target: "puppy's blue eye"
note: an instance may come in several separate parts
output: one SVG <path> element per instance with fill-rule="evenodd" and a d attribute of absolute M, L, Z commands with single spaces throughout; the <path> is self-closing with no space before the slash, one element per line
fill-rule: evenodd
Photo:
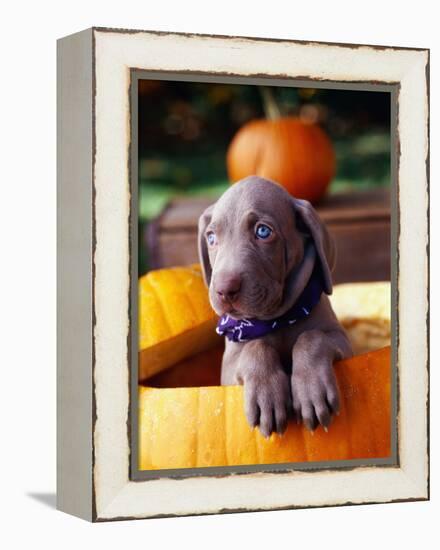
<path fill-rule="evenodd" d="M 256 229 L 255 233 L 257 238 L 264 239 L 266 239 L 271 236 L 272 232 L 271 228 L 264 224 L 259 224 Z"/>
<path fill-rule="evenodd" d="M 214 232 L 210 231 L 211 232 L 208 232 L 206 236 L 208 244 L 211 246 L 213 246 L 216 242 L 216 237 Z"/>

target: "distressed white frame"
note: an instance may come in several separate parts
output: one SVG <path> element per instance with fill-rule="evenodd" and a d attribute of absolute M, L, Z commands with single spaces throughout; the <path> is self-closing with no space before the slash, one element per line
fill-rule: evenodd
<path fill-rule="evenodd" d="M 428 80 L 429 52 L 425 50 L 401 49 L 239 38 L 93 29 L 89 34 L 92 40 L 94 95 L 94 246 L 93 263 L 94 359 L 93 372 L 95 421 L 92 427 L 94 461 L 91 491 L 92 511 L 78 514 L 97 520 L 208 513 L 224 510 L 248 510 L 379 502 L 428 498 L 429 485 L 427 409 L 428 391 L 428 174 Z M 129 328 L 129 223 L 130 207 L 129 146 L 130 142 L 129 91 L 131 68 L 172 72 L 195 72 L 317 79 L 335 81 L 399 83 L 398 118 L 399 161 L 398 165 L 399 261 L 398 277 L 399 309 L 398 323 L 399 341 L 397 356 L 399 379 L 398 404 L 399 466 L 360 467 L 353 470 L 297 471 L 289 473 L 255 473 L 217 477 L 200 476 L 177 480 L 166 478 L 144 481 L 130 481 L 129 476 L 130 451 L 127 425 L 129 398 L 128 332 Z"/>

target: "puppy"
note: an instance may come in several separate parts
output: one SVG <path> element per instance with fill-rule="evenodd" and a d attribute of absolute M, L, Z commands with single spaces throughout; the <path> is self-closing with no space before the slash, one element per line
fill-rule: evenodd
<path fill-rule="evenodd" d="M 199 219 L 199 256 L 212 307 L 220 317 L 217 332 L 226 336 L 226 346 L 222 362 L 221 385 L 244 384 L 246 418 L 252 427 L 258 426 L 264 436 L 269 437 L 272 432 L 284 433 L 290 415 L 313 431 L 320 423 L 326 430 L 339 407 L 339 395 L 332 362 L 352 355 L 351 346 L 326 297 L 332 292 L 331 272 L 335 259 L 334 243 L 313 207 L 306 201 L 293 198 L 278 184 L 253 175 L 231 186 L 215 204 L 206 209 Z"/>

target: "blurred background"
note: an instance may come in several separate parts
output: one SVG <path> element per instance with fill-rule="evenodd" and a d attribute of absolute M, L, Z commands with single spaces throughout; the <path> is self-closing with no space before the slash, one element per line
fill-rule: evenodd
<path fill-rule="evenodd" d="M 229 186 L 226 160 L 227 150 L 236 132 L 251 120 L 265 118 L 267 110 L 261 87 L 252 85 L 210 84 L 152 80 L 140 80 L 138 101 L 139 191 L 139 275 L 153 268 L 181 263 L 186 252 L 189 262 L 196 260 L 194 247 L 182 233 L 194 232 L 198 215 L 209 202 L 214 202 Z M 385 229 L 389 240 L 390 133 L 390 94 L 386 92 L 327 90 L 310 88 L 270 87 L 271 97 L 283 117 L 293 116 L 323 128 L 332 142 L 336 156 L 336 172 L 327 189 L 325 198 L 318 202 L 329 222 L 338 225 L 339 213 L 345 219 L 347 210 L 362 209 L 361 217 L 352 216 L 350 233 L 356 232 L 361 220 L 377 223 L 378 211 L 382 213 L 382 233 Z M 382 279 L 388 277 L 382 265 L 369 279 Z M 386 258 L 379 250 L 380 263 L 389 265 L 389 249 Z M 346 274 L 339 279 L 360 280 L 356 274 Z M 336 197 L 345 197 L 341 207 Z M 374 239 L 380 237 L 376 230 Z"/>

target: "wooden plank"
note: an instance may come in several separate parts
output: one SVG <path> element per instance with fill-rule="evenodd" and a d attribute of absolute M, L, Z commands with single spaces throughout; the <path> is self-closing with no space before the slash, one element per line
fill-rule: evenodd
<path fill-rule="evenodd" d="M 390 217 L 390 199 L 388 189 L 376 189 L 378 190 L 344 193 L 335 193 L 325 198 L 316 208 L 325 223 L 336 223 L 366 219 L 382 219 Z M 198 218 L 207 207 L 214 202 L 212 198 L 197 197 L 193 198 L 182 197 L 173 199 L 161 217 L 159 223 L 160 231 L 192 230 L 196 227 Z"/>
<path fill-rule="evenodd" d="M 153 267 L 170 267 L 189 264 L 199 262 L 197 247 L 197 234 L 195 230 L 193 231 L 187 231 L 179 233 L 161 233 L 158 238 L 155 259 L 157 263 Z"/>
<path fill-rule="evenodd" d="M 382 189 L 358 192 L 335 193 L 325 198 L 316 208 L 320 216 L 325 223 L 339 223 L 347 221 L 378 219 L 390 217 L 390 198 L 389 189 Z"/>
<path fill-rule="evenodd" d="M 338 252 L 337 264 L 333 275 L 335 284 L 352 281 L 367 281 L 390 280 L 390 215 L 389 192 L 386 188 L 366 192 L 334 194 L 330 196 L 316 208 L 335 240 Z M 150 263 L 152 268 L 169 267 L 198 262 L 197 243 L 197 222 L 200 215 L 213 200 L 204 198 L 179 198 L 174 200 L 161 217 L 149 227 L 145 242 L 150 251 Z"/>
<path fill-rule="evenodd" d="M 390 221 L 373 221 L 367 223 L 347 224 L 328 224 L 328 228 L 335 240 L 337 249 L 337 261 L 333 276 L 335 284 L 344 282 L 390 280 Z M 157 263 L 153 268 L 181 265 L 198 262 L 197 243 L 197 236 L 196 231 L 187 231 L 179 233 L 161 233 L 158 238 L 158 254 L 156 258 Z"/>
<path fill-rule="evenodd" d="M 335 240 L 337 249 L 337 258 L 333 277 L 334 283 L 390 280 L 391 272 L 391 261 L 390 222 L 374 222 L 343 225 L 329 225 L 329 230 Z"/>
<path fill-rule="evenodd" d="M 184 197 L 173 199 L 160 218 L 160 225 L 161 231 L 173 230 L 192 229 L 197 225 L 198 218 L 208 206 L 214 202 L 212 198 L 191 198 Z"/>

